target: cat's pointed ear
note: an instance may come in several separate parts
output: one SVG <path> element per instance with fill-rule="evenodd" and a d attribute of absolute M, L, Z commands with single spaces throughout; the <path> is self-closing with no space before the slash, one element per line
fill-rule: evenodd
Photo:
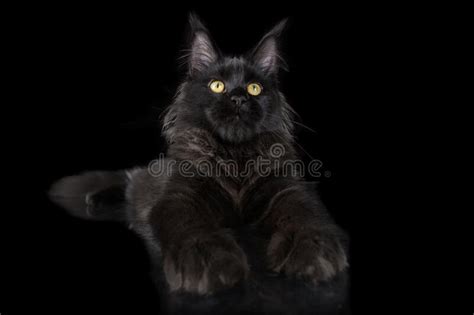
<path fill-rule="evenodd" d="M 280 38 L 282 33 L 285 28 L 287 23 L 287 19 L 284 19 L 277 24 L 276 24 L 274 28 L 265 35 L 253 50 L 250 55 L 250 57 L 254 64 L 260 68 L 264 72 L 269 75 L 277 73 L 280 68 L 286 69 L 286 65 L 280 54 L 279 47 L 280 49 Z"/>
<path fill-rule="evenodd" d="M 203 71 L 213 63 L 217 61 L 219 54 L 212 41 L 208 30 L 200 20 L 194 13 L 189 14 L 190 34 L 190 50 L 188 56 L 188 68 L 190 74 Z"/>

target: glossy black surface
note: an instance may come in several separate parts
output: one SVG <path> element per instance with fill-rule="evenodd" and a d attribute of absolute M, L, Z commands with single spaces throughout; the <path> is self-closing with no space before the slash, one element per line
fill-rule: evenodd
<path fill-rule="evenodd" d="M 123 311 L 129 314 L 157 314 L 168 305 L 171 310 L 193 312 L 193 308 L 218 312 L 217 307 L 229 310 L 280 310 L 289 312 L 310 309 L 313 313 L 348 314 L 361 296 L 374 303 L 372 296 L 360 294 L 365 275 L 356 272 L 358 267 L 373 269 L 382 264 L 378 259 L 360 261 L 362 246 L 351 246 L 351 270 L 332 282 L 312 289 L 303 283 L 267 274 L 254 262 L 255 269 L 249 282 L 231 292 L 207 299 L 173 294 L 169 303 L 162 300 L 167 293 L 163 286 L 156 289 L 149 274 L 152 269 L 142 241 L 125 228 L 115 223 L 87 222 L 71 217 L 48 201 L 46 192 L 53 181 L 63 176 L 96 169 L 116 170 L 146 164 L 165 149 L 157 121 L 160 112 L 171 100 L 182 75 L 177 69 L 189 8 L 179 4 L 174 8 L 159 7 L 134 13 L 126 7 L 86 8 L 71 8 L 55 15 L 55 8 L 43 8 L 28 29 L 32 39 L 26 52 L 33 64 L 27 77 L 33 84 L 22 93 L 35 99 L 18 105 L 19 116 L 3 116 L 16 124 L 6 134 L 15 149 L 8 155 L 21 157 L 21 175 L 15 174 L 11 192 L 6 193 L 8 203 L 2 210 L 2 270 L 1 314 L 57 313 L 112 314 Z M 323 200 L 338 224 L 348 231 L 354 244 L 353 232 L 367 227 L 366 205 L 357 200 L 357 194 L 373 194 L 363 184 L 368 173 L 364 166 L 378 160 L 379 154 L 365 156 L 363 130 L 378 112 L 385 83 L 378 75 L 387 68 L 383 52 L 395 49 L 382 41 L 387 31 L 377 27 L 379 21 L 362 8 L 315 8 L 288 4 L 275 8 L 263 5 L 249 10 L 246 5 L 226 6 L 224 13 L 205 8 L 193 8 L 207 23 L 218 44 L 228 53 L 241 53 L 252 47 L 262 34 L 283 17 L 291 16 L 284 49 L 290 71 L 281 76 L 282 89 L 289 101 L 302 118 L 297 140 L 305 163 L 314 158 L 323 161 L 322 176 L 316 180 Z M 13 139 L 18 127 L 27 131 L 24 142 Z M 392 218 L 379 214 L 380 223 Z M 380 248 L 369 242 L 370 252 Z M 5 172 L 17 171 L 7 166 Z"/>
<path fill-rule="evenodd" d="M 257 236 L 252 230 L 244 229 L 237 232 L 239 243 L 246 252 L 251 270 L 248 280 L 233 288 L 208 297 L 202 297 L 186 293 L 168 293 L 161 274 L 159 285 L 162 292 L 166 292 L 162 298 L 164 311 L 173 314 L 193 314 L 197 313 L 218 314 L 239 314 L 249 312 L 261 314 L 350 314 L 350 302 L 349 289 L 350 279 L 348 270 L 327 282 L 316 285 L 300 279 L 291 279 L 283 275 L 278 275 L 267 270 L 262 259 L 264 251 L 264 239 Z"/>

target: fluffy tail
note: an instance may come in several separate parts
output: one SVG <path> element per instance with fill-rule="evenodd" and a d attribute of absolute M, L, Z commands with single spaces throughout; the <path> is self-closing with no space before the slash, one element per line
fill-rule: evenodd
<path fill-rule="evenodd" d="M 125 190 L 127 185 L 128 179 L 126 171 L 94 171 L 92 172 L 86 172 L 79 175 L 64 177 L 53 184 L 49 192 L 50 199 L 58 205 L 64 208 L 72 215 L 80 218 L 92 220 L 102 220 L 123 221 L 126 219 L 127 203 L 125 197 Z"/>

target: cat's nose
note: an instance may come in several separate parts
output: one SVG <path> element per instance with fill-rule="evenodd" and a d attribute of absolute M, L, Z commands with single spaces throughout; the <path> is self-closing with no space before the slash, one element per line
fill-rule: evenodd
<path fill-rule="evenodd" d="M 238 106 L 240 106 L 248 99 L 247 96 L 243 95 L 234 95 L 230 98 L 232 102 Z"/>

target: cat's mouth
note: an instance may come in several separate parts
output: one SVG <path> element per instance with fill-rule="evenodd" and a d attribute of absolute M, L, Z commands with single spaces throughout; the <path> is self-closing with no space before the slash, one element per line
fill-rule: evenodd
<path fill-rule="evenodd" d="M 227 124 L 234 124 L 236 128 L 237 127 L 241 125 L 246 126 L 251 123 L 251 118 L 245 111 L 239 110 L 236 109 L 233 113 L 229 115 L 224 119 L 224 123 Z"/>
<path fill-rule="evenodd" d="M 235 124 L 237 128 L 238 127 L 240 126 L 243 127 L 248 127 L 251 123 L 251 119 L 247 114 L 240 112 L 236 112 L 233 116 L 229 117 L 229 122 Z"/>
<path fill-rule="evenodd" d="M 244 109 L 236 109 L 231 111 L 225 116 L 218 117 L 214 116 L 209 112 L 206 113 L 215 133 L 224 140 L 232 142 L 238 142 L 246 140 L 253 136 L 255 128 L 256 128 L 255 123 L 256 123 L 252 116 Z"/>
<path fill-rule="evenodd" d="M 233 117 L 232 117 L 235 122 L 242 122 L 246 123 L 251 121 L 252 119 L 252 118 L 247 110 L 242 107 L 240 107 L 235 109 Z"/>
<path fill-rule="evenodd" d="M 241 108 L 235 108 L 234 115 L 233 117 L 234 121 L 238 121 L 242 119 L 243 111 L 242 112 Z"/>

